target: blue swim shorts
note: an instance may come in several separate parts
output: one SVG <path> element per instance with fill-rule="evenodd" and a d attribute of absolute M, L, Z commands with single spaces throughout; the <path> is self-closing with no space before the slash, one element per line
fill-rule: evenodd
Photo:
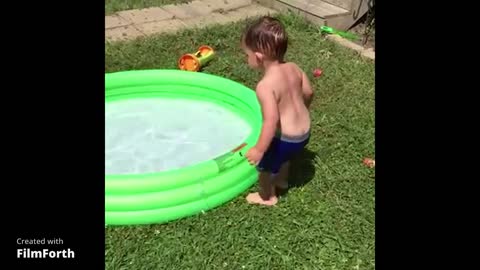
<path fill-rule="evenodd" d="M 273 139 L 268 149 L 265 153 L 262 159 L 259 163 L 257 167 L 258 171 L 265 171 L 269 172 L 273 174 L 277 174 L 284 163 L 289 161 L 297 154 L 301 152 L 308 143 L 310 138 L 310 132 L 307 132 L 306 134 L 299 136 L 294 137 L 277 134 Z"/>

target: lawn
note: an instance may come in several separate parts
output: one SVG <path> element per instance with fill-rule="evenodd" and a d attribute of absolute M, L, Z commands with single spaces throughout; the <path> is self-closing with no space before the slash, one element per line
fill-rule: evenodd
<path fill-rule="evenodd" d="M 105 15 L 110 15 L 118 11 L 134 9 L 138 9 L 152 7 L 165 5 L 172 4 L 179 4 L 191 2 L 193 0 L 105 0 Z"/>
<path fill-rule="evenodd" d="M 375 269 L 375 171 L 362 165 L 362 158 L 375 156 L 374 63 L 361 58 L 351 51 L 326 40 L 319 35 L 316 28 L 295 17 L 281 16 L 291 37 L 287 59 L 298 63 L 310 76 L 316 92 L 312 110 L 312 138 L 307 150 L 294 164 L 290 180 L 293 186 L 276 207 L 270 208 L 248 205 L 243 198 L 247 192 L 233 201 L 203 214 L 161 225 L 126 227 L 106 227 L 106 269 L 248 269 L 256 270 L 273 269 Z M 253 88 L 261 75 L 248 69 L 244 55 L 239 47 L 239 38 L 245 22 L 233 24 L 152 37 L 140 40 L 117 44 L 106 44 L 106 72 L 139 69 L 157 69 L 176 68 L 177 59 L 181 54 L 194 51 L 202 44 L 213 46 L 218 56 L 202 71 L 232 79 Z M 311 71 L 319 66 L 325 73 L 319 78 L 313 78 Z M 248 191 L 257 190 L 256 185 Z"/>

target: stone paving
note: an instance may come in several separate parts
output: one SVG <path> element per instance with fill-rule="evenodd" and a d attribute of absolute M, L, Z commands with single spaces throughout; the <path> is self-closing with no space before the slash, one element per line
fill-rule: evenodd
<path fill-rule="evenodd" d="M 216 24 L 226 24 L 242 20 L 251 17 L 276 14 L 277 11 L 258 4 L 252 0 L 195 0 L 189 3 L 177 5 L 167 5 L 160 7 L 153 7 L 144 9 L 120 11 L 113 15 L 105 16 L 105 41 L 110 42 L 130 40 L 155 34 L 165 33 L 169 33 L 188 28 L 199 28 Z M 375 59 L 375 52 L 371 49 L 366 49 L 337 35 L 330 35 L 326 37 L 336 43 L 354 50 L 366 58 Z"/>
<path fill-rule="evenodd" d="M 259 5 L 250 0 L 196 0 L 186 4 L 176 5 L 171 5 L 135 10 L 120 11 L 113 15 L 105 17 L 105 39 L 109 42 L 129 40 L 154 34 L 167 33 L 189 28 L 198 27 L 198 28 L 216 24 L 226 24 L 242 20 L 251 17 L 255 17 L 265 15 L 274 15 L 276 11 Z"/>

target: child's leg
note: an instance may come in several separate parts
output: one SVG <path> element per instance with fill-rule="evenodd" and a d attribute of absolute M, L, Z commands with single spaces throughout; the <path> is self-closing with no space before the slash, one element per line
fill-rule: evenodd
<path fill-rule="evenodd" d="M 275 186 L 272 181 L 272 175 L 268 172 L 260 172 L 259 177 L 259 184 L 260 188 L 259 192 L 251 193 L 246 197 L 247 201 L 250 203 L 266 205 L 275 205 L 278 201 L 277 197 L 275 193 Z"/>
<path fill-rule="evenodd" d="M 274 185 L 279 188 L 282 189 L 287 189 L 288 187 L 288 179 L 289 173 L 290 161 L 288 161 L 283 164 L 280 169 L 279 172 L 274 180 Z"/>
<path fill-rule="evenodd" d="M 260 187 L 259 194 L 262 199 L 262 200 L 267 201 L 271 199 L 269 198 L 275 197 L 275 188 L 272 176 L 269 172 L 261 172 L 259 178 L 259 185 Z"/>

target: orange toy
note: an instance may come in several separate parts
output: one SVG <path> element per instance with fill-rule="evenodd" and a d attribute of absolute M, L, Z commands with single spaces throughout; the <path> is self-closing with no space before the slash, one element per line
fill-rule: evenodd
<path fill-rule="evenodd" d="M 192 71 L 196 72 L 198 71 L 210 61 L 213 59 L 214 55 L 214 51 L 211 47 L 204 45 L 202 45 L 195 54 L 185 54 L 181 56 L 178 62 L 178 65 L 181 70 Z"/>

